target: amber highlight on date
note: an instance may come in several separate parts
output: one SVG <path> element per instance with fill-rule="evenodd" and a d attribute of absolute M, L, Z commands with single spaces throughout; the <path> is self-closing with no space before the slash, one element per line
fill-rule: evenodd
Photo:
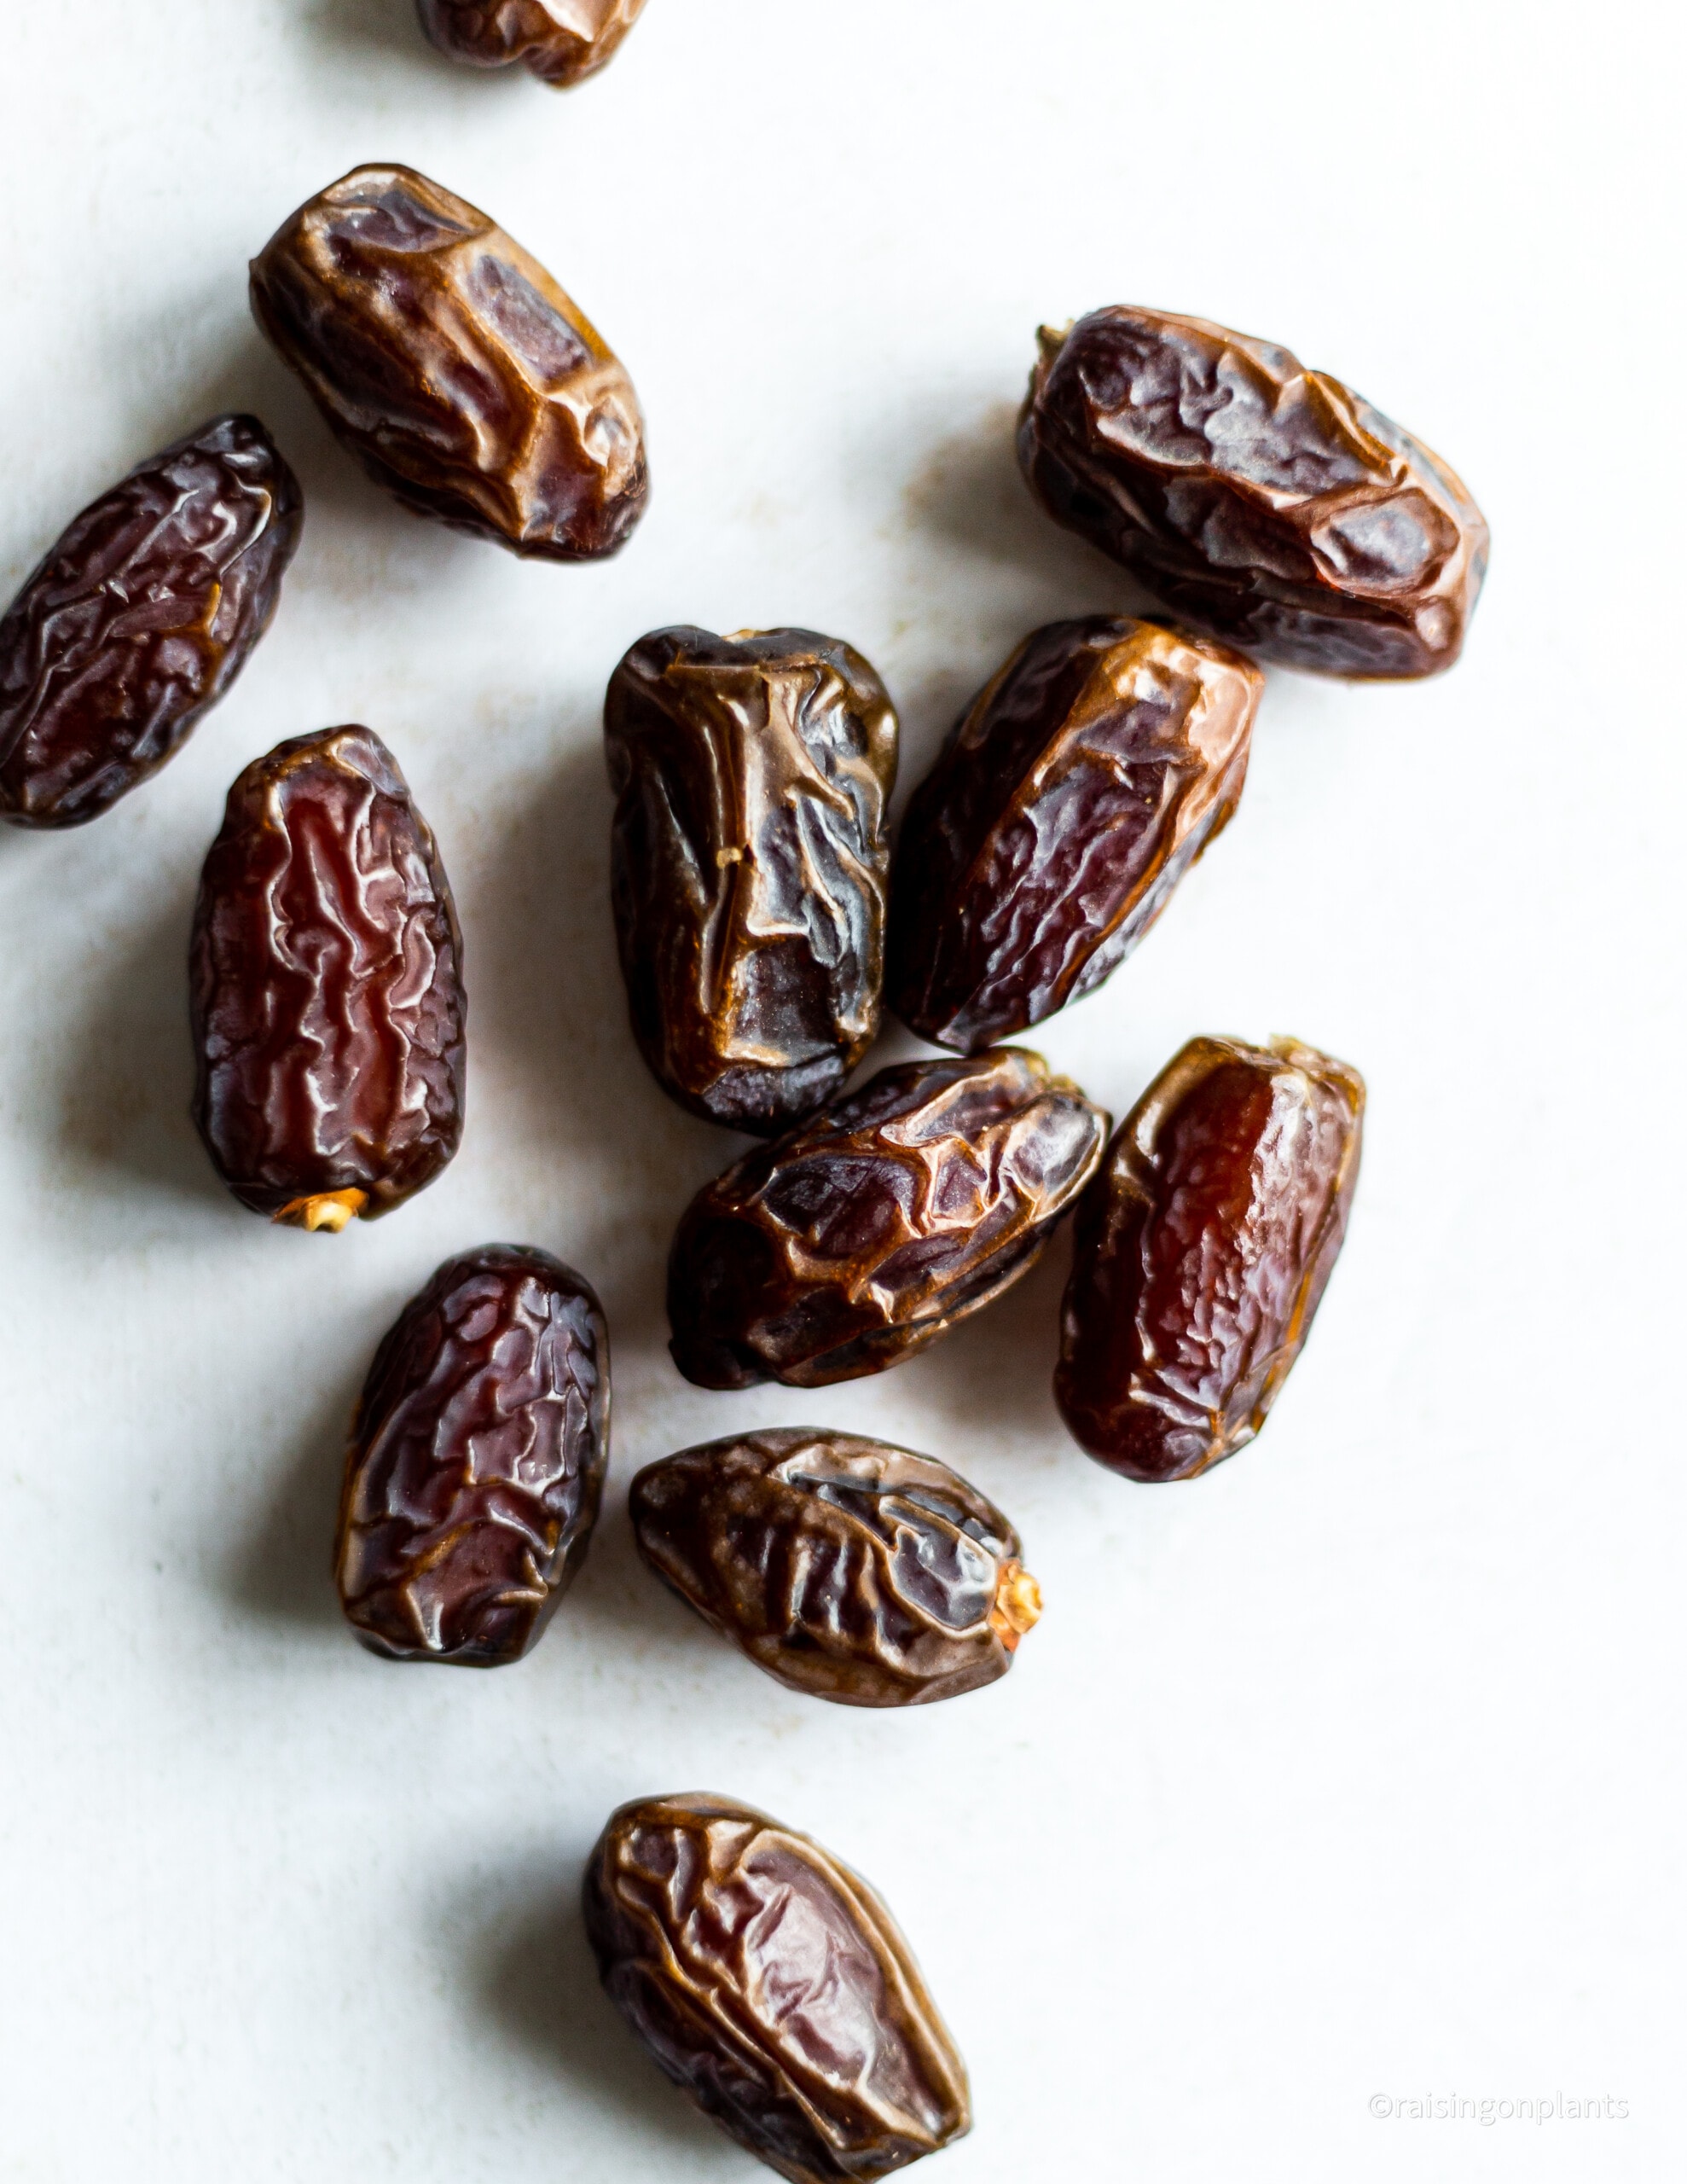
<path fill-rule="evenodd" d="M 641 12 L 646 0 L 417 0 L 418 15 L 424 33 L 438 49 L 454 60 L 472 67 L 493 69 L 520 63 L 552 88 L 567 89 L 596 73 L 611 61 Z"/>

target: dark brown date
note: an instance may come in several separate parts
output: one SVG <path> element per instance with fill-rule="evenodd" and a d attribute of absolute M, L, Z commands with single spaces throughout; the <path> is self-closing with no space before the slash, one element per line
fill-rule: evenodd
<path fill-rule="evenodd" d="M 614 553 L 640 518 L 647 491 L 641 416 L 630 380 L 600 335 L 542 266 L 482 212 L 407 167 L 372 166 L 357 169 L 293 213 L 251 266 L 251 300 L 259 326 L 310 392 L 331 428 L 373 478 L 413 509 L 525 555 L 574 561 Z"/>
<path fill-rule="evenodd" d="M 557 89 L 569 88 L 606 67 L 640 15 L 646 0 L 417 0 L 421 28 L 433 44 L 451 58 L 475 67 L 496 68 L 520 62 L 542 81 Z"/>
<path fill-rule="evenodd" d="M 927 1703 L 976 1689 L 1006 1674 L 1019 1641 L 1041 1615 L 1041 1590 L 1023 1565 L 1020 1538 L 1000 1511 L 945 1464 L 872 1439 L 821 1429 L 760 1432 L 684 1450 L 639 1472 L 629 1498 L 638 1547 L 645 1562 L 717 1632 L 788 1688 L 845 1704 L 878 1708 Z"/>
<path fill-rule="evenodd" d="M 1000 1295 L 1029 1270 L 1101 1161 L 1108 1116 L 1029 1050 L 1000 1047 L 965 1060 L 939 1060 L 890 1067 L 772 1145 L 754 1150 L 699 1193 L 681 1219 L 670 1257 L 668 1287 L 672 1354 L 682 1374 L 701 1386 L 736 1390 L 768 1380 L 809 1388 L 878 1372 L 905 1359 Z"/>
<path fill-rule="evenodd" d="M 461 1136 L 466 1057 L 461 936 L 438 848 L 390 752 L 370 729 L 352 725 L 284 742 L 237 778 L 201 878 L 191 946 L 190 997 L 198 1073 L 194 1118 L 217 1170 L 242 1204 L 287 1224 L 338 1233 L 355 1217 L 375 1217 L 431 1182 L 454 1155 Z"/>
<path fill-rule="evenodd" d="M 303 523 L 298 483 L 263 425 L 251 415 L 219 417 L 144 462 L 80 513 L 39 564 L 0 623 L 0 816 L 26 828 L 64 828 L 94 820 L 163 765 L 231 686 L 272 619 Z"/>
<path fill-rule="evenodd" d="M 1110 1468 L 1144 1482 L 1186 1478 L 1209 1469 L 1255 1438 L 1302 1347 L 1342 1243 L 1359 1163 L 1365 1085 L 1356 1071 L 1310 1048 L 1282 1039 L 1263 1050 L 1222 1038 L 1196 1038 L 1185 1047 L 1145 1094 L 1118 1132 L 1078 1212 L 1054 1392 L 1067 1426 L 1086 1450 Z"/>
<path fill-rule="evenodd" d="M 1335 378 L 1306 370 L 1289 351 L 1200 320 L 1120 305 L 1091 312 L 1063 334 L 1046 328 L 1018 432 L 1021 467 L 1047 513 L 1118 561 L 1191 625 L 1290 666 L 1353 677 L 1412 678 L 1442 671 L 1458 658 L 1487 568 L 1488 528 L 1467 490 L 1446 464 Z"/>
<path fill-rule="evenodd" d="M 599 1511 L 608 1450 L 610 1393 L 607 1331 L 595 1293 L 578 1275 L 542 1251 L 495 1244 L 447 1261 L 407 1307 L 380 1346 L 363 1389 L 346 1458 L 335 1561 L 342 1608 L 363 1644 L 387 1658 L 492 1668 L 520 1658 L 538 1639 L 583 1561 Z"/>
<path fill-rule="evenodd" d="M 760 1135 L 784 1130 L 838 1090 L 878 1031 L 889 858 L 884 814 L 896 772 L 897 719 L 882 682 L 863 657 L 843 642 L 794 628 L 719 637 L 700 629 L 676 626 L 643 637 L 623 659 L 608 688 L 605 718 L 608 768 L 617 798 L 612 852 L 612 903 L 633 1027 L 643 1055 L 664 1089 L 694 1114 Z"/>
<path fill-rule="evenodd" d="M 1030 636 L 974 700 L 912 800 L 899 838 L 890 927 L 890 1005 L 921 1037 L 963 1053 L 1029 1028 L 1099 986 L 1128 954 L 1164 908 L 1179 880 L 1234 813 L 1244 784 L 1262 675 L 1238 653 L 1145 622 L 1099 617 L 1050 624 Z"/>
<path fill-rule="evenodd" d="M 971 2123 L 966 2072 L 904 1938 L 876 1893 L 816 1843 L 751 1808 L 693 1793 L 632 1802 L 612 1814 L 588 1862 L 583 1892 L 586 1928 L 606 1992 L 661 2071 L 741 2145 L 794 2184 L 868 2184 L 965 2135 Z"/>

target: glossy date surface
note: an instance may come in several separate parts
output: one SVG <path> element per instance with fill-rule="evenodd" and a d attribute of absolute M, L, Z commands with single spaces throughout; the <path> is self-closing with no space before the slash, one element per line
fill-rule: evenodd
<path fill-rule="evenodd" d="M 1465 486 L 1443 462 L 1337 380 L 1305 369 L 1289 351 L 1200 320 L 1121 305 L 1091 312 L 1063 334 L 1045 328 L 1018 433 L 1021 468 L 1046 512 L 1117 560 L 1190 625 L 1288 666 L 1353 677 L 1413 678 L 1440 672 L 1457 660 L 1487 568 L 1488 528 Z"/>
<path fill-rule="evenodd" d="M 646 1564 L 726 1640 L 788 1688 L 846 1704 L 878 1708 L 927 1703 L 978 1688 L 1006 1674 L 1020 1641 L 1041 1614 L 1041 1591 L 1023 1565 L 1020 1538 L 1002 1513 L 945 1463 L 872 1439 L 826 1429 L 762 1431 L 687 1449 L 642 1470 L 633 1481 L 629 1501 L 639 1549 Z"/>
<path fill-rule="evenodd" d="M 1055 1397 L 1070 1429 L 1086 1450 L 1109 1467 L 1144 1482 L 1187 1478 L 1205 1471 L 1254 1438 L 1302 1347 L 1342 1243 L 1359 1163 L 1365 1084 L 1351 1067 L 1291 1040 L 1258 1048 L 1222 1038 L 1196 1038 L 1173 1059 L 1122 1124 L 1075 1217 L 1073 1267 L 1064 1300 Z"/>
<path fill-rule="evenodd" d="M 662 2071 L 741 2145 L 794 2184 L 867 2184 L 962 2137 L 971 2125 L 967 2074 L 905 1940 L 878 1895 L 818 1844 L 757 1811 L 712 1796 L 693 1794 L 637 1800 L 613 1813 L 588 1862 L 583 1893 L 586 1927 L 606 1992 Z"/>
<path fill-rule="evenodd" d="M 83 510 L 43 558 L 0 622 L 0 816 L 26 828 L 64 828 L 92 821 L 163 765 L 232 684 L 273 617 L 301 529 L 304 508 L 297 482 L 263 424 L 250 415 L 218 417 L 147 461 Z"/>
<path fill-rule="evenodd" d="M 647 485 L 640 408 L 628 375 L 597 332 L 545 269 L 485 214 L 426 177 L 403 166 L 359 167 L 296 210 L 251 265 L 251 299 L 258 325 L 310 391 L 330 427 L 374 479 L 415 510 L 529 556 L 573 561 L 608 555 L 624 541 L 642 512 Z"/>
<path fill-rule="evenodd" d="M 1003 1293 L 1029 1269 L 1100 1162 L 1108 1126 L 1107 1115 L 1029 1050 L 1001 1047 L 966 1060 L 940 1060 L 890 1067 L 772 1145 L 754 1150 L 699 1193 L 681 1219 L 670 1257 L 669 1297 L 672 1356 L 684 1376 L 704 1387 L 740 1388 L 768 1380 L 810 1388 L 878 1372 L 905 1359 Z"/>
<path fill-rule="evenodd" d="M 219 1172 L 241 1202 L 289 1225 L 332 1231 L 390 1210 L 433 1180 L 455 1153 L 461 1130 L 466 1054 L 461 938 L 448 882 L 435 843 L 390 752 L 370 729 L 352 725 L 284 742 L 238 777 L 202 874 L 191 944 L 189 999 L 198 1068 L 194 1119 Z"/>
<path fill-rule="evenodd" d="M 419 20 L 430 41 L 449 57 L 471 66 L 492 68 L 522 63 L 541 80 L 557 89 L 569 88 L 606 67 L 641 14 L 646 0 L 417 0 Z"/>
<path fill-rule="evenodd" d="M 606 757 L 617 800 L 612 840 L 612 899 L 633 1029 L 646 1060 L 669 1095 L 700 1117 L 760 1135 L 777 1134 L 840 1089 L 878 1030 L 890 854 L 884 817 L 897 767 L 897 719 L 884 685 L 866 659 L 844 642 L 804 630 L 784 629 L 726 636 L 677 626 L 646 636 L 622 659 L 607 689 L 605 716 Z"/>
<path fill-rule="evenodd" d="M 922 1037 L 963 1053 L 1033 1026 L 1099 985 L 1145 935 L 1185 873 L 1233 815 L 1244 786 L 1262 674 L 1238 652 L 1139 620 L 1095 617 L 1047 625 L 1028 638 L 973 702 L 912 799 L 898 839 L 890 929 L 888 999 L 897 1014 Z"/>
<path fill-rule="evenodd" d="M 607 1459 L 610 1391 L 606 1324 L 591 1287 L 559 1261 L 536 1249 L 494 1245 L 448 1260 L 403 1311 L 379 1348 L 362 1391 L 347 1454 L 336 1550 L 336 1578 L 345 1613 L 365 1646 L 390 1658 L 490 1667 L 519 1659 L 538 1638 L 583 1561 L 599 1510 Z"/>

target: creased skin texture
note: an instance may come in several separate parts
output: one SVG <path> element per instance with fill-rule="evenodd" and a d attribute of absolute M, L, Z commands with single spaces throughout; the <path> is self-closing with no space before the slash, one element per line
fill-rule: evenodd
<path fill-rule="evenodd" d="M 633 1029 L 647 1063 L 670 1096 L 702 1118 L 763 1136 L 784 1130 L 838 1092 L 878 1031 L 890 852 L 884 818 L 896 771 L 898 721 L 881 680 L 863 657 L 843 642 L 797 628 L 718 636 L 695 627 L 673 627 L 644 636 L 622 659 L 609 685 L 605 712 L 606 758 L 617 801 L 612 840 L 612 898 Z"/>
<path fill-rule="evenodd" d="M 754 1810 L 710 1795 L 687 1794 L 631 1802 L 612 1814 L 588 1862 L 583 1891 L 585 1923 L 606 1990 L 663 2072 L 748 2151 L 795 2184 L 868 2184 L 965 2135 L 971 2123 L 966 2072 L 904 1938 L 875 1892 L 814 1841 Z"/>
<path fill-rule="evenodd" d="M 1446 464 L 1338 380 L 1304 369 L 1289 351 L 1200 320 L 1120 305 L 1090 312 L 1064 334 L 1046 328 L 1019 428 L 1020 463 L 1035 494 L 1054 519 L 1114 557 L 1192 627 L 1288 666 L 1356 678 L 1415 678 L 1442 671 L 1458 659 L 1486 570 L 1489 531 L 1469 491 Z"/>
<path fill-rule="evenodd" d="M 610 1391 L 607 1329 L 596 1295 L 579 1275 L 540 1250 L 495 1244 L 448 1260 L 406 1308 L 380 1347 L 362 1391 L 346 1460 L 336 1554 L 336 1577 L 345 1612 L 363 1644 L 393 1659 L 494 1667 L 520 1658 L 540 1636 L 583 1561 L 599 1511 L 608 1452 Z"/>
<path fill-rule="evenodd" d="M 1109 1125 L 1107 1115 L 1029 1049 L 1000 1047 L 967 1060 L 942 1059 L 890 1067 L 772 1145 L 754 1150 L 699 1193 L 681 1219 L 670 1257 L 668 1290 L 672 1354 L 682 1374 L 704 1387 L 742 1388 L 768 1379 L 809 1388 L 872 1374 L 901 1362 L 1001 1294 L 1028 1271 L 1099 1164 Z"/>
<path fill-rule="evenodd" d="M 374 165 L 357 169 L 298 209 L 251 265 L 251 305 L 260 328 L 308 388 L 333 431 L 374 479 L 413 509 L 527 556 L 571 561 L 606 556 L 623 544 L 642 512 L 647 488 L 641 414 L 629 378 L 600 336 L 543 267 L 479 210 L 411 169 Z"/>
<path fill-rule="evenodd" d="M 1024 1030 L 1097 988 L 1128 956 L 1164 908 L 1180 878 L 1232 817 L 1243 789 L 1263 675 L 1239 653 L 1142 621 L 1099 617 L 1050 624 L 1031 635 L 974 700 L 911 801 L 898 840 L 890 927 L 889 999 L 896 1014 L 924 1038 L 964 1053 Z"/>
<path fill-rule="evenodd" d="M 142 463 L 78 515 L 27 580 L 0 624 L 0 816 L 28 828 L 67 828 L 96 818 L 164 764 L 230 687 L 272 619 L 303 524 L 299 485 L 259 420 L 235 414 L 214 420 Z"/>
<path fill-rule="evenodd" d="M 418 0 L 418 13 L 424 32 L 436 47 L 455 60 L 473 67 L 493 69 L 519 62 L 554 89 L 570 88 L 606 67 L 641 13 L 646 0 Z"/>
<path fill-rule="evenodd" d="M 284 742 L 238 777 L 202 874 L 191 944 L 190 1000 L 198 1072 L 194 1119 L 219 1172 L 242 1204 L 274 1217 L 299 1200 L 349 1190 L 367 1193 L 366 1218 L 387 1211 L 432 1182 L 455 1153 L 461 1130 L 466 1054 L 461 938 L 449 886 L 434 841 L 390 752 L 370 729 L 351 725 Z"/>
<path fill-rule="evenodd" d="M 849 1705 L 880 1707 L 929 1703 L 978 1688 L 1007 1673 L 1014 1652 L 991 1619 L 1006 1565 L 1018 1565 L 1022 1544 L 1003 1513 L 944 1463 L 872 1439 L 818 1428 L 761 1432 L 688 1449 L 641 1471 L 630 1487 L 629 1507 L 644 1561 L 719 1634 L 788 1688 Z"/>
<path fill-rule="evenodd" d="M 1117 1134 L 1075 1219 L 1073 1267 L 1065 1296 L 1055 1397 L 1070 1431 L 1091 1455 L 1123 1475 L 1149 1482 L 1191 1478 L 1237 1451 L 1257 1434 L 1305 1341 L 1342 1240 L 1359 1163 L 1365 1085 L 1356 1071 L 1307 1046 L 1281 1039 L 1263 1049 L 1205 1037 L 1188 1043 L 1144 1095 Z"/>

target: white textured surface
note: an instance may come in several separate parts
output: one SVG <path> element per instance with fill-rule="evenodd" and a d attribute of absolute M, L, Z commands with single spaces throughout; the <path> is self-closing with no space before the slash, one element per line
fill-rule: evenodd
<path fill-rule="evenodd" d="M 1680 532 L 1678 137 L 1661 9 L 1046 0 L 657 0 L 609 73 L 573 96 L 452 70 L 420 44 L 404 0 L 14 0 L 0 80 L 0 591 L 8 596 L 72 512 L 139 457 L 224 406 L 264 415 L 304 482 L 307 529 L 277 623 L 232 698 L 159 781 L 81 834 L 0 839 L 0 2176 L 12 2181 L 729 2179 L 759 2173 L 657 2080 L 597 1994 L 571 1906 L 582 1856 L 610 1807 L 636 1792 L 715 1787 L 812 1830 L 880 1885 L 908 1929 L 973 2070 L 978 2123 L 933 2181 L 1661 2178 L 1683 2164 L 1680 1573 L 1681 916 Z M 1035 1042 L 1118 1112 L 1189 1032 L 1292 1031 L 1360 1065 L 1373 1101 L 1354 1230 L 1312 1343 L 1261 1443 L 1204 1482 L 1156 1491 L 1111 1479 L 1064 1439 L 1047 1397 L 1059 1266 L 905 1369 L 818 1396 L 690 1391 L 665 1361 L 659 1270 L 677 1211 L 733 1144 L 664 1102 L 626 1032 L 605 899 L 606 813 L 596 711 L 612 662 L 648 626 L 806 622 L 862 646 L 904 707 L 906 793 L 965 693 L 1038 621 L 1121 596 L 1110 567 L 1038 519 L 1012 472 L 1007 433 L 1038 322 L 1126 298 L 1202 313 L 1279 340 L 1358 386 L 1462 470 L 1491 518 L 1496 557 L 1465 664 L 1440 684 L 1368 691 L 1272 676 L 1243 811 L 1132 965 Z M 361 717 L 390 739 L 439 834 L 467 931 L 472 1119 L 461 1158 L 409 1210 L 336 1241 L 268 1230 L 220 1192 L 188 1126 L 183 956 L 195 873 L 237 768 L 283 735 Z M 598 570 L 527 567 L 389 507 L 340 456 L 245 317 L 244 263 L 293 204 L 358 161 L 415 163 L 501 218 L 597 318 L 632 369 L 651 418 L 652 510 L 623 558 Z M 442 1255 L 496 1235 L 556 1248 L 600 1285 L 615 1335 L 617 1433 L 610 1505 L 587 1575 L 531 1662 L 492 1676 L 392 1669 L 351 1642 L 325 1575 L 343 1421 L 379 1333 Z M 799 1703 L 719 1647 L 634 1563 L 622 1490 L 640 1462 L 740 1423 L 862 1427 L 952 1459 L 1017 1518 L 1051 1607 L 1005 1686 L 902 1719 Z M 1446 2095 L 1623 2101 L 1599 2121 L 1378 2121 L 1370 2100 Z"/>

